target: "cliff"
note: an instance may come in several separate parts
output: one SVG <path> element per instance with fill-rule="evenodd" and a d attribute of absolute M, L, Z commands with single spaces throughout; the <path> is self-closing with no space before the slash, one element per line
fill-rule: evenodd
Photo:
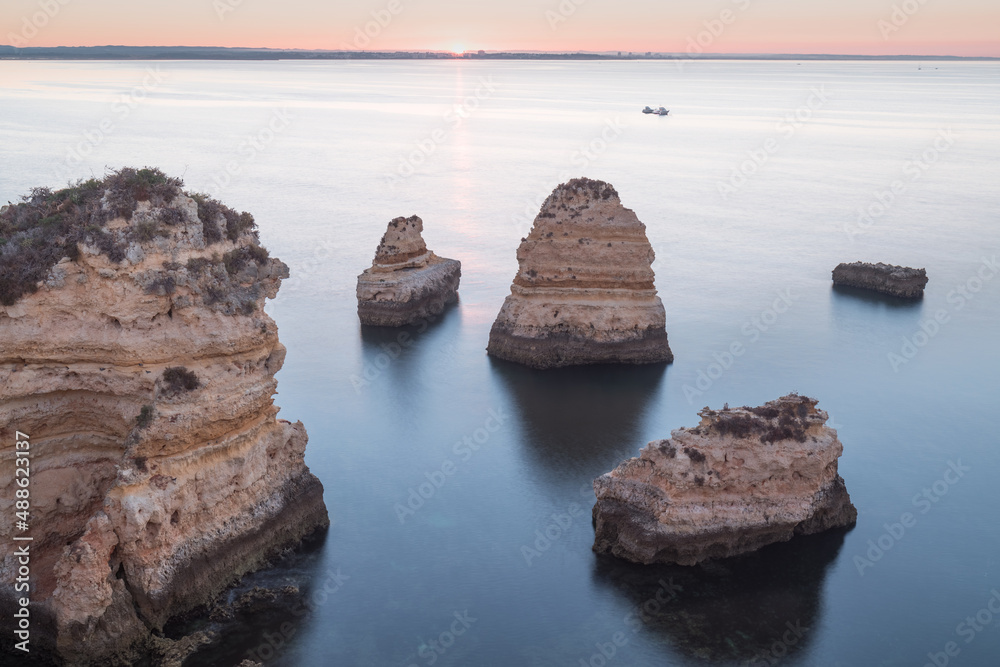
<path fill-rule="evenodd" d="M 759 407 L 701 411 L 702 422 L 696 427 L 674 430 L 671 439 L 651 442 L 639 454 L 593 482 L 598 501 L 594 508 L 595 534 L 594 551 L 645 564 L 659 562 L 692 565 L 707 559 L 733 556 L 800 535 L 854 524 L 857 514 L 836 466 L 843 449 L 834 430 L 826 426 L 827 414 L 817 409 L 815 400 L 791 394 Z"/>
<path fill-rule="evenodd" d="M 642 224 L 633 211 L 623 206 L 615 189 L 607 183 L 581 178 L 558 186 L 544 202 L 528 236 L 523 239 L 517 253 L 519 268 L 510 291 L 491 329 L 487 352 L 496 357 L 538 368 L 601 363 L 652 363 L 673 361 L 665 329 L 665 310 L 656 292 L 651 265 L 655 257 Z"/>
<path fill-rule="evenodd" d="M 925 269 L 917 269 L 880 263 L 875 264 L 860 262 L 853 263 L 841 263 L 832 271 L 833 284 L 862 288 L 898 297 L 916 299 L 921 298 L 928 280 Z"/>
<path fill-rule="evenodd" d="M 190 197 L 159 171 L 122 169 L 102 181 L 92 180 L 55 193 L 42 189 L 0 213 L 0 297 L 0 455 L 7 473 L 13 470 L 15 430 L 30 435 L 30 531 L 31 578 L 32 648 L 53 653 L 68 664 L 128 664 L 148 651 L 151 635 L 173 617 L 210 601 L 234 581 L 329 523 L 320 484 L 303 462 L 307 436 L 302 424 L 277 419 L 272 397 L 285 353 L 274 322 L 263 311 L 264 300 L 275 296 L 288 268 L 259 245 L 253 219 L 204 196 Z M 0 576 L 10 582 L 16 570 L 10 521 L 0 524 Z M 14 475 L 4 474 L 0 513 L 13 517 Z M 7 586 L 0 597 L 5 619 L 14 594 Z"/>
<path fill-rule="evenodd" d="M 461 274 L 461 263 L 456 260 L 441 258 L 428 250 L 422 237 L 423 223 L 417 215 L 409 218 L 396 218 L 390 221 L 378 247 L 372 266 L 359 275 L 357 287 L 358 313 L 362 324 L 376 326 L 403 326 L 440 313 L 446 305 L 456 301 Z"/>

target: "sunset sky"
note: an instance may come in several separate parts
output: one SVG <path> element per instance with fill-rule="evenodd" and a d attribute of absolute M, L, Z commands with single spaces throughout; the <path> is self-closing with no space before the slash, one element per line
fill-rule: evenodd
<path fill-rule="evenodd" d="M 0 43 L 22 46 L 167 45 L 324 49 L 413 50 L 454 50 L 641 51 L 727 53 L 800 53 L 1000 56 L 1000 2 L 989 0 L 678 0 L 354 0 L 347 2 L 320 0 L 5 0 L 0 5 Z"/>

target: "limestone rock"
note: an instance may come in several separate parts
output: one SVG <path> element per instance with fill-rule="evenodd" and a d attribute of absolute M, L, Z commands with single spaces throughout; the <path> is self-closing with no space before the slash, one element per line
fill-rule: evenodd
<path fill-rule="evenodd" d="M 240 577 L 329 524 L 320 482 L 303 463 L 307 437 L 303 424 L 277 419 L 275 376 L 285 355 L 274 321 L 263 311 L 264 300 L 275 295 L 288 268 L 260 247 L 249 217 L 229 226 L 227 234 L 199 219 L 204 205 L 177 191 L 158 201 L 140 200 L 129 217 L 111 216 L 96 233 L 99 245 L 66 243 L 73 261 L 57 261 L 59 278 L 8 291 L 10 305 L 0 305 L 0 455 L 12 471 L 16 430 L 31 436 L 31 504 L 32 650 L 47 651 L 67 665 L 129 664 L 153 650 L 151 635 L 173 617 L 208 603 Z M 12 521 L 0 524 L 0 578 L 13 582 L 17 568 Z M 13 475 L 6 475 L 0 489 L 0 512 L 13 517 L 16 486 Z M 9 585 L 0 590 L 0 608 L 8 609 L 15 594 Z M 224 226 L 233 212 L 213 210 L 212 224 Z M 4 633 L 12 617 L 4 611 Z"/>
<path fill-rule="evenodd" d="M 441 258 L 428 250 L 422 238 L 423 222 L 417 215 L 406 218 L 400 217 L 391 221 L 377 249 L 373 265 L 359 276 L 357 285 L 358 313 L 362 324 L 376 326 L 403 326 L 441 312 L 445 305 L 456 301 L 461 274 L 461 263 L 456 260 Z"/>
<path fill-rule="evenodd" d="M 601 363 L 643 363 L 670 362 L 674 359 L 667 340 L 664 308 L 655 288 L 651 265 L 655 256 L 642 224 L 633 211 L 623 206 L 613 186 L 603 182 L 580 178 L 558 186 L 543 204 L 531 230 L 517 251 L 519 270 L 491 330 L 488 351 L 492 356 L 538 368 Z"/>
<path fill-rule="evenodd" d="M 922 297 L 924 288 L 928 281 L 925 270 L 880 263 L 855 262 L 855 263 L 841 263 L 832 272 L 834 285 L 842 285 L 867 289 L 902 298 L 918 299 Z"/>
<path fill-rule="evenodd" d="M 692 565 L 707 559 L 733 556 L 802 534 L 812 534 L 835 527 L 853 525 L 857 516 L 836 465 L 843 449 L 835 430 L 825 425 L 827 414 L 815 407 L 817 400 L 791 394 L 759 407 L 701 411 L 702 422 L 696 427 L 673 430 L 671 439 L 651 442 L 639 454 L 593 482 L 598 501 L 594 508 L 595 532 L 594 551 L 646 564 L 659 562 Z"/>

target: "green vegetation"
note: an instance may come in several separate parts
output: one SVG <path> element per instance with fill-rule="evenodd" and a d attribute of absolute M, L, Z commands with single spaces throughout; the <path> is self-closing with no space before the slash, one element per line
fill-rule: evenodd
<path fill-rule="evenodd" d="M 222 212 L 223 204 L 205 194 L 196 193 L 191 196 L 197 202 L 198 216 L 202 223 L 203 229 L 203 235 L 206 243 L 210 244 L 218 242 L 222 240 L 222 234 L 217 222 L 219 216 Z"/>
<path fill-rule="evenodd" d="M 101 184 L 104 190 L 104 199 L 112 217 L 123 217 L 130 221 L 139 201 L 150 201 L 153 206 L 161 207 L 166 205 L 179 193 L 184 181 L 180 179 L 168 177 L 158 169 L 146 167 L 142 169 L 123 168 L 108 175 Z"/>
<path fill-rule="evenodd" d="M 784 403 L 779 407 L 768 405 L 751 408 L 743 405 L 742 410 L 751 414 L 740 412 L 734 413 L 729 411 L 728 406 L 721 411 L 710 415 L 717 417 L 711 427 L 716 433 L 742 438 L 758 435 L 762 443 L 769 443 L 790 439 L 805 443 L 807 425 L 806 418 L 809 412 L 808 399 L 801 398 L 798 403 Z"/>
<path fill-rule="evenodd" d="M 133 231 L 135 240 L 141 243 L 146 243 L 151 241 L 158 236 L 169 236 L 169 232 L 160 228 L 156 221 L 144 221 L 136 224 Z"/>
<path fill-rule="evenodd" d="M 165 274 L 150 282 L 145 291 L 150 294 L 155 294 L 163 296 L 173 294 L 176 289 L 176 280 L 174 276 L 169 274 Z"/>
<path fill-rule="evenodd" d="M 223 261 L 227 272 L 230 276 L 234 276 L 240 272 L 245 266 L 252 262 L 258 266 L 262 266 L 269 260 L 269 254 L 266 249 L 258 245 L 251 245 L 249 246 L 242 246 L 226 253 L 223 257 Z"/>
<path fill-rule="evenodd" d="M 168 207 L 160 209 L 158 221 L 169 226 L 175 226 L 183 222 L 184 216 L 182 211 L 175 207 Z"/>
<path fill-rule="evenodd" d="M 188 272 L 197 275 L 212 265 L 212 261 L 207 258 L 201 257 L 195 257 L 188 260 L 185 265 Z"/>
<path fill-rule="evenodd" d="M 143 405 L 138 416 L 136 418 L 136 424 L 139 429 L 145 429 L 151 424 L 154 414 L 154 409 L 152 405 Z"/>
<path fill-rule="evenodd" d="M 129 243 L 147 243 L 159 236 L 170 236 L 169 228 L 184 222 L 184 212 L 169 205 L 178 194 L 182 194 L 183 180 L 167 176 L 158 169 L 146 167 L 141 169 L 125 168 L 110 172 L 102 179 L 81 180 L 66 188 L 54 192 L 47 188 L 35 188 L 18 203 L 0 209 L 0 305 L 11 306 L 25 295 L 36 291 L 38 283 L 44 280 L 53 266 L 66 256 L 75 262 L 79 257 L 78 244 L 85 243 L 96 248 L 114 263 L 123 262 Z M 234 241 L 257 228 L 250 213 L 238 213 L 206 195 L 191 195 L 196 200 L 206 243 L 211 244 L 227 239 Z M 107 222 L 119 216 L 131 221 L 140 201 L 146 201 L 159 210 L 153 219 L 144 219 L 126 229 L 106 230 Z M 161 285 L 169 291 L 173 286 Z M 219 226 L 220 216 L 225 228 Z"/>
<path fill-rule="evenodd" d="M 182 366 L 166 368 L 163 373 L 162 378 L 166 393 L 172 395 L 178 394 L 195 390 L 201 386 L 201 382 L 195 373 Z"/>
<path fill-rule="evenodd" d="M 207 244 L 215 243 L 223 240 L 223 231 L 219 224 L 219 217 L 223 218 L 225 226 L 225 238 L 235 242 L 243 233 L 256 230 L 256 224 L 252 215 L 247 212 L 239 213 L 206 194 L 196 193 L 191 195 L 198 205 L 198 214 L 203 226 L 203 234 Z"/>
<path fill-rule="evenodd" d="M 685 447 L 683 450 L 685 454 L 689 457 L 691 461 L 698 463 L 704 462 L 706 459 L 705 455 L 698 450 L 694 448 L 690 447 Z"/>

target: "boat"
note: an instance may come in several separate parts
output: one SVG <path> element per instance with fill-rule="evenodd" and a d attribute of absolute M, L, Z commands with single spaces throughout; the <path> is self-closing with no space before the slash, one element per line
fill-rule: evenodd
<path fill-rule="evenodd" d="M 669 114 L 669 110 L 667 110 L 663 107 L 661 106 L 660 108 L 653 112 L 656 115 L 665 116 Z"/>
<path fill-rule="evenodd" d="M 655 112 L 654 111 L 651 107 L 647 106 L 642 109 L 642 113 L 647 114 L 652 114 Z"/>

